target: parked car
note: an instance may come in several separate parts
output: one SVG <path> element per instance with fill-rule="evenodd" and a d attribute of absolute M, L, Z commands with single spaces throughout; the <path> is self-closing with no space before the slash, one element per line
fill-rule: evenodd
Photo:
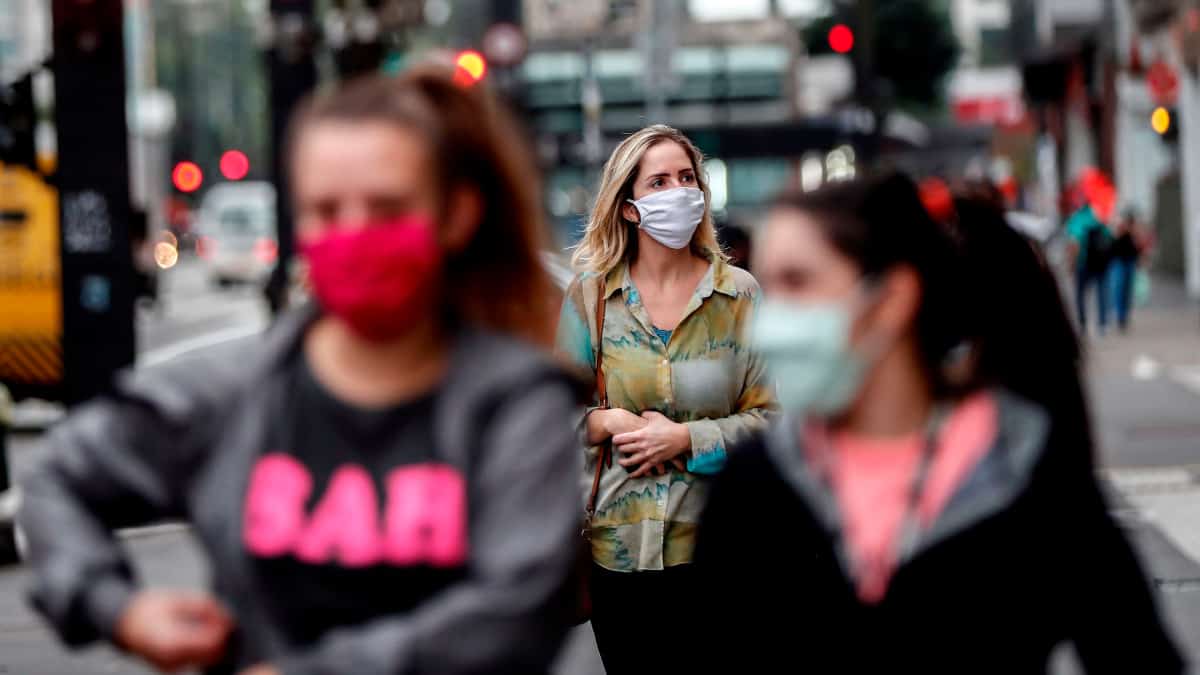
<path fill-rule="evenodd" d="M 269 182 L 246 182 L 221 184 L 213 187 L 204 196 L 195 221 L 196 252 L 209 268 L 214 281 L 223 287 L 238 283 L 263 284 L 275 265 L 278 255 L 277 232 L 275 218 L 275 189 Z"/>

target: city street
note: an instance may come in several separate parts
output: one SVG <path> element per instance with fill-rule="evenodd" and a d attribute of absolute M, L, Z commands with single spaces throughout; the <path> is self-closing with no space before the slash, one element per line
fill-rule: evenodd
<path fill-rule="evenodd" d="M 1141 312 L 1134 334 L 1093 340 L 1089 370 L 1102 450 L 1102 477 L 1112 488 L 1114 512 L 1136 542 L 1156 586 L 1180 644 L 1186 647 L 1193 660 L 1200 659 L 1200 417 L 1200 312 L 1183 298 L 1181 289 L 1159 284 L 1154 304 Z M 252 289 L 217 290 L 194 260 L 186 260 L 165 275 L 162 307 L 140 316 L 141 363 L 154 363 L 202 345 L 232 338 L 263 326 L 267 318 L 260 299 Z M 43 675 L 141 674 L 151 672 L 109 649 L 96 648 L 77 654 L 66 653 L 23 603 L 28 574 L 20 567 L 0 571 L 0 674 Z M 206 574 L 203 558 L 186 529 L 175 525 L 128 532 L 124 538 L 141 575 L 148 583 L 187 587 L 203 587 Z M 578 630 L 566 649 L 556 672 L 574 675 L 602 674 L 589 628 Z M 18 434 L 9 456 L 18 480 L 38 451 L 36 433 Z M 1069 654 L 1062 654 L 1055 669 L 1059 674 L 1075 672 Z"/>

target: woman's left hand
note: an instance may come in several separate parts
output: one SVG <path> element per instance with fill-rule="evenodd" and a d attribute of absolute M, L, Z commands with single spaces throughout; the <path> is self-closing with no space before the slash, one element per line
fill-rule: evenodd
<path fill-rule="evenodd" d="M 625 468 L 639 466 L 630 476 L 635 478 L 647 475 L 657 466 L 669 463 L 691 449 L 690 432 L 686 425 L 674 422 L 656 411 L 646 411 L 642 415 L 649 423 L 642 429 L 614 436 L 612 440 L 615 448 L 627 457 L 618 461 Z"/>
<path fill-rule="evenodd" d="M 243 671 L 238 675 L 281 675 L 280 671 L 272 665 L 266 664 L 259 664 Z"/>

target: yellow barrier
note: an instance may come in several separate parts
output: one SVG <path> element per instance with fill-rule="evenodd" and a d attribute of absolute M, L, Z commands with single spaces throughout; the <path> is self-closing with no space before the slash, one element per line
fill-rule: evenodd
<path fill-rule="evenodd" d="M 12 383 L 53 384 L 60 382 L 63 375 L 62 356 L 61 279 L 57 193 L 36 173 L 21 166 L 0 166 L 0 381 Z"/>

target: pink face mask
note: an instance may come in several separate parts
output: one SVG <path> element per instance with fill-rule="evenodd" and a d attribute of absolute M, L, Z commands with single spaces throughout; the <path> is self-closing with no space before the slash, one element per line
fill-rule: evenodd
<path fill-rule="evenodd" d="M 324 310 L 346 322 L 361 337 L 382 342 L 401 336 L 430 311 L 442 268 L 442 255 L 433 224 L 422 218 L 405 218 L 374 223 L 362 228 L 341 228 L 335 224 L 329 227 L 330 234 L 301 246 L 301 250 L 308 262 L 310 279 L 314 294 Z"/>

